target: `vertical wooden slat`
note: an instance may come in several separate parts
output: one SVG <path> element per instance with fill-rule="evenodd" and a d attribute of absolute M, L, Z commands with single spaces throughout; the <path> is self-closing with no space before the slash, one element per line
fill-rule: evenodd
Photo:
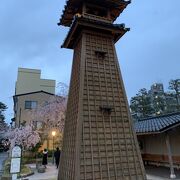
<path fill-rule="evenodd" d="M 86 171 L 87 173 L 86 168 L 86 163 L 85 165 L 86 160 L 86 156 L 85 143 L 84 144 L 85 141 L 84 136 L 85 138 L 84 127 L 84 123 L 83 126 L 82 135 L 82 139 L 83 143 L 82 141 L 83 147 L 83 156 L 84 164 L 83 162 L 84 173 L 83 174 L 84 180 L 86 180 Z"/>
<path fill-rule="evenodd" d="M 117 117 L 116 106 L 115 99 L 116 99 L 114 91 L 113 82 L 113 74 L 112 74 L 113 72 L 111 66 L 111 64 L 109 56 L 110 52 L 109 54 L 109 48 L 107 52 L 108 56 L 107 54 L 108 63 L 110 68 L 111 78 L 112 93 L 113 99 L 113 104 L 114 110 L 113 108 L 115 115 L 115 123 L 117 128 L 118 126 L 118 122 Z M 122 163 L 122 159 L 121 155 L 122 157 L 121 146 L 120 141 L 118 141 L 119 149 L 119 154 L 120 162 L 118 162 L 122 164 L 123 162 Z M 124 169 L 122 165 L 120 166 L 121 168 L 121 175 L 122 173 L 121 177 L 123 178 L 124 176 L 123 169 Z M 116 180 L 118 180 L 117 166 L 116 168 L 115 166 L 116 176 Z M 118 139 L 120 139 L 120 135 L 118 130 L 116 128 L 116 134 L 117 132 Z M 107 45 L 109 41 L 107 39 L 106 41 Z M 114 162 L 115 164 L 116 166 L 116 162 Z M 114 146 L 114 141 L 113 144 Z M 116 161 L 115 159 L 113 160 Z M 113 157 L 115 158 L 115 156 Z"/>
<path fill-rule="evenodd" d="M 106 159 L 107 165 L 106 163 L 107 167 L 108 176 L 109 178 L 109 173 L 108 158 L 107 152 L 106 139 L 106 134 L 105 130 L 104 117 L 102 112 L 101 116 L 102 114 L 102 119 L 103 127 L 104 131 L 103 131 L 105 143 L 105 147 Z M 100 92 L 101 106 L 103 105 L 102 102 L 103 97 L 102 99 L 103 96 L 102 93 L 104 91 L 101 91 L 102 87 L 101 82 L 101 78 L 99 73 L 98 72 L 99 84 L 100 88 Z M 98 69 L 100 69 L 100 62 L 97 58 Z M 97 39 L 96 41 L 96 48 L 97 46 Z M 102 173 L 102 177 L 103 179 L 103 175 Z"/>
<path fill-rule="evenodd" d="M 123 115 L 122 106 L 122 101 L 121 99 L 125 100 L 124 99 L 124 97 L 119 95 L 118 98 L 119 96 L 119 100 L 120 110 L 121 118 L 123 133 L 123 138 L 125 143 L 126 151 L 125 149 L 126 155 L 127 156 L 123 158 L 126 158 L 128 166 L 128 173 L 131 180 L 132 173 L 131 175 L 130 164 L 129 159 L 129 155 L 128 151 L 129 152 L 127 143 L 127 139 L 125 129 L 125 123 Z M 116 76 L 116 81 L 118 82 L 117 84 L 119 92 L 120 94 L 120 90 L 122 93 L 122 83 L 119 78 L 119 76 Z M 118 68 L 117 65 L 117 64 L 115 64 L 116 68 L 116 72 Z M 117 61 L 116 58 L 117 57 L 114 57 L 115 61 Z M 125 175 L 123 176 L 127 176 L 127 174 L 123 174 Z M 115 51 L 114 54 L 115 56 Z M 120 85 L 121 83 L 121 87 Z M 124 171 L 122 172 L 124 173 Z"/>
<path fill-rule="evenodd" d="M 133 129 L 130 113 L 128 108 L 129 108 L 127 100 L 127 98 L 124 86 L 122 77 L 119 65 L 117 56 L 116 51 L 114 46 L 113 45 L 113 49 L 115 57 L 117 64 L 116 62 L 117 69 L 119 76 L 119 81 L 121 84 L 121 89 L 123 93 L 123 98 L 124 104 L 126 108 L 127 121 L 130 132 L 130 135 L 131 141 L 134 145 L 136 150 L 136 154 L 135 155 L 138 161 L 138 162 L 135 161 L 134 164 L 135 162 L 135 168 L 137 168 L 136 170 L 137 172 L 139 168 L 140 173 L 136 174 L 137 178 L 146 179 L 146 176 L 143 163 L 142 160 L 139 147 L 137 140 L 137 137 L 134 129 Z M 137 167 L 137 162 L 139 165 L 141 166 Z M 134 159 L 135 160 L 135 156 Z"/>
<path fill-rule="evenodd" d="M 87 91 L 87 97 L 88 101 L 87 99 L 88 103 L 88 119 L 90 132 L 89 136 L 90 134 L 90 140 L 91 154 L 91 159 L 92 173 L 92 177 L 94 180 L 94 166 L 93 157 L 93 153 L 92 138 L 92 133 L 91 118 L 90 103 L 89 93 L 89 89 L 90 87 L 88 83 L 89 82 L 88 75 L 87 73 L 86 77 L 86 81 L 87 85 L 86 83 Z M 88 69 L 87 66 L 87 58 L 84 60 L 86 61 L 85 64 L 86 65 L 85 67 L 86 71 Z M 92 49 L 90 49 L 91 55 L 92 53 Z M 91 74 L 92 76 L 92 71 Z"/>

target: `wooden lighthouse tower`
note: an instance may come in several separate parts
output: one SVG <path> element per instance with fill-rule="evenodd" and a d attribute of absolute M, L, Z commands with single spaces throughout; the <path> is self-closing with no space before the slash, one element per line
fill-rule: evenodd
<path fill-rule="evenodd" d="M 127 100 L 114 44 L 129 30 L 124 24 L 112 24 L 131 1 L 121 0 L 68 0 L 59 23 L 57 24 L 70 27 L 68 34 L 62 46 L 64 48 L 74 49 L 74 53 L 70 86 L 66 117 L 62 153 L 58 177 L 59 180 L 139 180 L 146 179 L 137 141 L 130 118 Z"/>

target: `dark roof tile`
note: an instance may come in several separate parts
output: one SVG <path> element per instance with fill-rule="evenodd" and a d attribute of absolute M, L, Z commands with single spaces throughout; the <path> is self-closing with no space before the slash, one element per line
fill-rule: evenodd
<path fill-rule="evenodd" d="M 149 118 L 141 120 L 140 120 L 134 124 L 136 125 L 134 126 L 137 134 L 139 134 L 158 133 L 166 130 L 171 127 L 172 127 L 178 123 L 179 123 L 180 126 L 180 111 L 179 113 L 169 114 L 161 116 Z"/>

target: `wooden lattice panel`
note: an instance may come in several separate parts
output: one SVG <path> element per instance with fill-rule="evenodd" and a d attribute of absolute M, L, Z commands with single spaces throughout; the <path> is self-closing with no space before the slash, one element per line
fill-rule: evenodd
<path fill-rule="evenodd" d="M 81 179 L 133 179 L 143 179 L 141 163 L 139 159 L 136 143 L 129 120 L 127 102 L 119 69 L 114 47 L 113 39 L 107 35 L 87 33 L 85 34 L 86 39 L 85 76 L 84 81 L 83 104 L 83 115 L 81 155 Z M 111 108 L 111 112 L 102 109 L 99 107 L 107 107 Z"/>
<path fill-rule="evenodd" d="M 63 150 L 60 168 L 59 180 L 138 180 L 145 179 L 144 171 L 137 143 L 137 140 L 133 131 L 129 116 L 127 101 L 122 79 L 114 46 L 113 38 L 107 34 L 83 31 L 80 39 L 76 45 L 74 53 L 73 66 L 67 112 L 63 145 Z"/>
<path fill-rule="evenodd" d="M 61 160 L 62 164 L 60 172 L 61 179 L 70 179 L 68 180 L 74 179 L 75 175 L 76 157 L 75 150 L 76 146 L 76 142 L 78 141 L 77 136 L 76 138 L 78 122 L 77 124 L 78 117 L 78 113 L 79 95 L 80 87 L 79 89 L 80 81 L 80 70 L 81 50 L 81 40 L 76 47 L 75 49 L 73 65 L 71 77 L 70 88 L 69 94 L 69 98 L 67 106 L 66 120 L 65 127 L 63 142 L 63 151 L 61 156 Z"/>

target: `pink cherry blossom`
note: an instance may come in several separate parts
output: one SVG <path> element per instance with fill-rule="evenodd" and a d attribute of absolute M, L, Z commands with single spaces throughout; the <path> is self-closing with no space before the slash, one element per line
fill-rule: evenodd
<path fill-rule="evenodd" d="M 20 128 L 11 129 L 7 134 L 7 135 L 10 140 L 11 144 L 11 148 L 15 146 L 16 145 L 17 145 L 21 146 L 23 150 L 29 150 L 36 146 L 36 144 L 40 142 L 40 137 L 38 131 L 34 129 L 32 124 L 31 123 L 25 126 L 21 126 Z"/>
<path fill-rule="evenodd" d="M 31 112 L 32 121 L 35 122 L 41 122 L 41 123 L 43 127 L 46 131 L 53 129 L 57 129 L 60 133 L 62 133 L 64 128 L 64 124 L 66 108 L 67 98 L 65 97 L 55 95 L 50 98 L 49 101 L 44 104 L 43 104 L 40 106 L 35 110 Z"/>

